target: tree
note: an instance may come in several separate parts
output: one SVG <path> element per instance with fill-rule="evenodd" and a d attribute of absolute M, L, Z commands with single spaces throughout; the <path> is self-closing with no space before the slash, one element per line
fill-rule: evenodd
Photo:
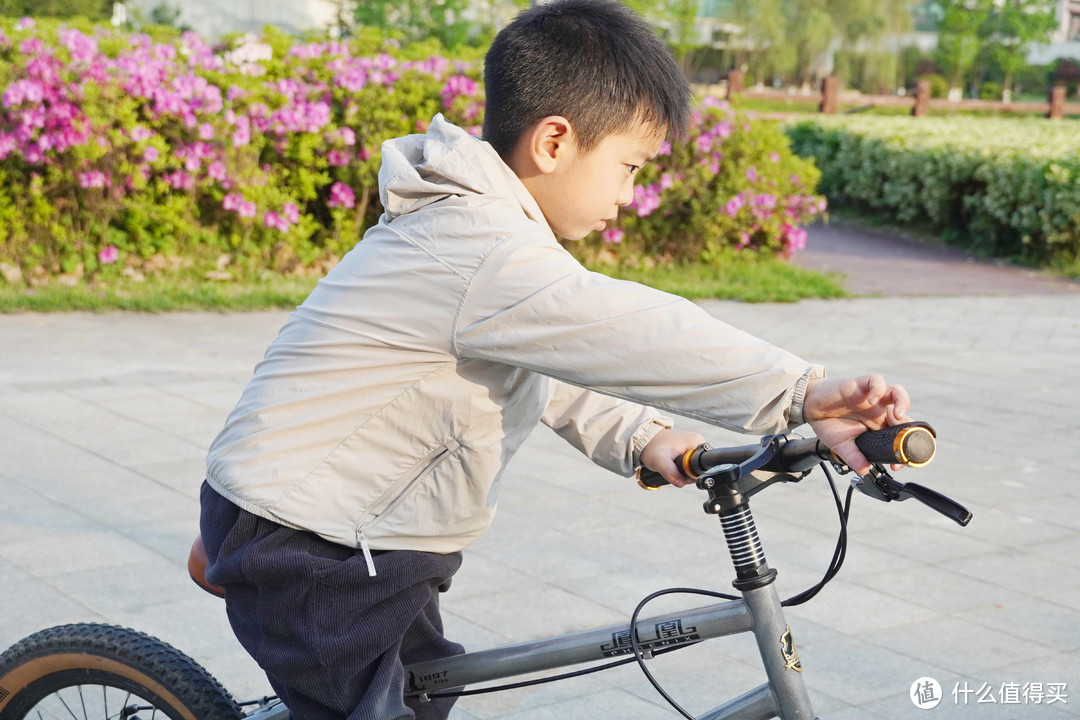
<path fill-rule="evenodd" d="M 0 15 L 12 17 L 57 17 L 64 18 L 78 16 L 83 16 L 93 20 L 108 20 L 112 13 L 112 0 L 0 0 Z"/>
<path fill-rule="evenodd" d="M 961 88 L 965 77 L 974 64 L 979 53 L 982 41 L 980 36 L 989 17 L 994 0 L 942 0 L 943 8 L 943 15 L 939 28 L 939 41 L 935 56 L 935 60 L 947 78 L 951 88 Z"/>
<path fill-rule="evenodd" d="M 891 30 L 895 31 L 904 22 L 897 18 L 907 10 L 910 0 L 742 0 L 735 4 L 735 22 L 744 28 L 743 39 L 749 61 L 759 76 L 784 75 L 800 82 L 814 82 L 819 79 L 822 61 L 831 50 L 855 50 L 866 41 L 876 39 Z"/>
<path fill-rule="evenodd" d="M 986 20 L 982 33 L 991 56 L 1003 73 L 1002 86 L 1005 92 L 1011 92 L 1014 76 L 1027 65 L 1027 50 L 1032 43 L 1048 40 L 1057 23 L 1055 18 L 1056 4 L 1051 0 L 999 0 L 1001 4 L 996 3 Z"/>
<path fill-rule="evenodd" d="M 407 40 L 414 41 L 435 38 L 449 48 L 459 47 L 468 41 L 472 25 L 462 16 L 468 5 L 468 0 L 357 0 L 354 16 L 356 23 L 360 25 L 401 32 Z"/>
<path fill-rule="evenodd" d="M 734 21 L 743 28 L 739 65 L 746 64 L 758 79 L 791 73 L 795 69 L 796 59 L 794 46 L 785 41 L 787 24 L 783 10 L 784 0 L 751 0 L 736 4 Z"/>

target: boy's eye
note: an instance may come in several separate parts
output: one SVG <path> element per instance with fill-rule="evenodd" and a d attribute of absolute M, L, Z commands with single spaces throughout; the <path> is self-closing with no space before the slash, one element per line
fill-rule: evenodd
<path fill-rule="evenodd" d="M 632 165 L 627 165 L 628 170 L 631 175 L 635 174 L 640 170 L 640 166 Z"/>

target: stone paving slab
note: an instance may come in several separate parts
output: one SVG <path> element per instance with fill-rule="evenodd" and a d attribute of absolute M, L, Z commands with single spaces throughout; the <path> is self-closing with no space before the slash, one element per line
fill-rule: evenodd
<path fill-rule="evenodd" d="M 948 697 L 928 718 L 1075 718 L 1080 712 L 1080 496 L 1072 472 L 1080 463 L 1080 299 L 1069 293 L 1007 296 L 877 297 L 780 305 L 703 302 L 707 311 L 830 367 L 833 374 L 878 370 L 907 384 L 915 400 L 914 414 L 938 428 L 940 455 L 927 469 L 903 471 L 902 478 L 927 484 L 967 504 L 976 518 L 963 530 L 913 502 L 885 504 L 855 496 L 846 570 L 809 605 L 788 610 L 814 703 L 821 718 L 922 718 L 906 696 L 913 680 L 929 674 L 940 681 Z M 187 579 L 184 560 L 197 528 L 197 498 L 205 450 L 287 313 L 264 312 L 240 315 L 32 314 L 0 316 L 0 520 L 0 647 L 47 625 L 89 620 L 129 625 L 160 636 L 198 659 L 239 696 L 256 697 L 268 689 L 259 671 L 231 638 L 220 601 L 201 592 Z M 695 490 L 646 492 L 593 466 L 542 427 L 512 462 L 495 527 L 471 549 L 443 605 L 450 634 L 475 649 L 625 620 L 644 594 L 676 584 L 730 590 L 731 573 L 715 518 L 704 516 Z M 635 669 L 629 667 L 560 684 L 461 700 L 453 719 L 657 718 L 674 716 Z M 837 521 L 824 480 L 774 488 L 754 499 L 758 525 L 784 597 L 816 581 L 831 556 Z M 733 637 L 660 658 L 653 663 L 660 680 L 696 713 L 763 680 L 751 638 Z M 1068 703 L 957 704 L 950 693 L 965 682 L 970 686 L 1065 682 Z M 748 441 L 726 432 L 704 429 L 714 444 Z M 666 599 L 654 607 L 659 613 L 697 601 Z"/>

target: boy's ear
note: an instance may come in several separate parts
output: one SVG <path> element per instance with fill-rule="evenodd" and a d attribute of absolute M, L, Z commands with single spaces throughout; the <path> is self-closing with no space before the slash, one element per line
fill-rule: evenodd
<path fill-rule="evenodd" d="M 541 173 L 550 173 L 554 171 L 558 163 L 567 153 L 575 141 L 573 129 L 570 123 L 564 116 L 549 116 L 542 119 L 535 124 L 532 131 L 527 137 L 527 150 L 531 161 Z"/>

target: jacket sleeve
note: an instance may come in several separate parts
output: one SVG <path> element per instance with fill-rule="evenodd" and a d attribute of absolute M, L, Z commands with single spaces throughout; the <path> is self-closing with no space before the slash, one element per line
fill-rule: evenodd
<path fill-rule="evenodd" d="M 627 401 L 614 398 L 551 379 L 549 385 L 549 398 L 541 421 L 600 466 L 624 476 L 630 476 L 638 464 L 639 454 L 660 429 L 672 427 L 672 421 L 650 408 Z"/>
<path fill-rule="evenodd" d="M 452 349 L 461 357 L 484 359 L 524 367 L 576 386 L 741 432 L 763 434 L 783 431 L 802 423 L 802 401 L 809 378 L 824 375 L 823 369 L 717 319 L 685 299 L 635 283 L 617 280 L 586 270 L 544 230 L 506 239 L 491 249 L 469 282 L 451 332 Z"/>

